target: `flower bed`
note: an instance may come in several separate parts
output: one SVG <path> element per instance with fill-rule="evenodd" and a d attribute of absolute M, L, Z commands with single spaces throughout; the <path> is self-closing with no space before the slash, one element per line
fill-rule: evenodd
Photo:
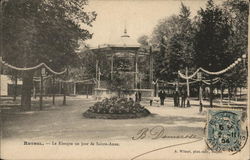
<path fill-rule="evenodd" d="M 150 114 L 150 113 L 148 110 L 138 103 L 135 103 L 132 99 L 122 98 L 113 97 L 109 99 L 107 98 L 100 102 L 95 103 L 93 107 L 92 105 L 87 111 L 83 113 L 83 116 L 89 118 L 111 119 L 124 119 L 137 118 L 144 117 Z"/>

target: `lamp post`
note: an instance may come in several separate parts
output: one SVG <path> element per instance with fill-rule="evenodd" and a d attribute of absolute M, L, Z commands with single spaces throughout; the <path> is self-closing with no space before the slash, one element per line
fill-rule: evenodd
<path fill-rule="evenodd" d="M 189 97 L 190 99 L 190 94 L 189 83 L 189 79 L 187 79 L 186 81 L 187 85 L 186 83 L 187 87 L 187 107 L 188 107 L 192 106 L 190 104 Z M 188 77 L 188 67 L 184 68 L 186 69 L 186 77 Z M 185 106 L 184 105 L 184 107 L 185 107 Z"/>
<path fill-rule="evenodd" d="M 55 105 L 55 74 L 53 74 L 52 79 L 52 104 Z M 51 60 L 50 58 L 49 63 L 52 64 L 53 62 L 52 58 Z"/>
<path fill-rule="evenodd" d="M 176 99 L 175 104 L 175 105 L 173 106 L 178 107 L 180 103 L 180 91 L 179 93 L 180 89 L 179 87 L 181 87 L 179 85 L 180 77 L 178 73 L 179 72 L 173 72 L 174 76 L 175 75 L 177 74 L 177 78 L 176 78 L 174 83 L 175 89 L 175 94 L 176 92 L 175 97 L 175 101 Z"/>
<path fill-rule="evenodd" d="M 45 68 L 41 68 L 40 79 L 40 104 L 39 102 L 40 106 L 40 110 L 44 109 L 43 108 L 43 94 L 44 90 L 43 81 L 43 77 L 46 73 L 46 72 Z"/>
<path fill-rule="evenodd" d="M 197 74 L 197 78 L 200 84 L 199 87 L 199 99 L 200 105 L 199 112 L 201 113 L 203 109 L 202 98 L 202 72 L 198 72 Z"/>
<path fill-rule="evenodd" d="M 212 108 L 213 104 L 213 92 L 212 79 L 212 74 L 210 77 L 210 108 Z M 212 65 L 210 62 L 209 65 L 210 70 Z"/>
<path fill-rule="evenodd" d="M 65 77 L 65 81 L 63 83 L 63 105 L 66 105 L 66 96 L 68 89 L 67 81 L 66 80 L 68 79 L 69 69 L 67 65 L 67 69 Z"/>

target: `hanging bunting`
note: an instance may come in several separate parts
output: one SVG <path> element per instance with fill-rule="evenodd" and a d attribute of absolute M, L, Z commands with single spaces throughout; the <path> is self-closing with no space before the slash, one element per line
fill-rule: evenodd
<path fill-rule="evenodd" d="M 39 69 L 39 68 L 44 67 L 52 73 L 58 75 L 64 74 L 66 72 L 66 68 L 64 71 L 60 72 L 53 71 L 53 70 L 44 63 L 41 63 L 33 67 L 28 67 L 22 68 L 11 65 L 7 63 L 1 59 L 0 58 L 0 62 L 4 65 L 12 69 L 20 71 L 27 71 Z"/>

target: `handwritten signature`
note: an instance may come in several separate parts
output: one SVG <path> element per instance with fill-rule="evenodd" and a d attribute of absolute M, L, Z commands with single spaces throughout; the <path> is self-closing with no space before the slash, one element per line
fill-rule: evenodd
<path fill-rule="evenodd" d="M 185 135 L 176 135 L 170 136 L 172 135 L 167 135 L 167 129 L 162 126 L 156 126 L 152 128 L 143 128 L 138 131 L 136 135 L 132 137 L 132 140 L 137 140 L 147 138 L 155 139 L 166 138 L 191 138 L 189 139 L 197 138 L 198 136 L 193 134 Z"/>
<path fill-rule="evenodd" d="M 182 135 L 178 136 L 178 135 L 171 136 L 167 135 L 167 129 L 162 126 L 156 126 L 152 128 L 143 128 L 138 131 L 136 135 L 132 137 L 133 140 L 137 140 L 147 138 L 157 139 L 162 138 L 189 138 L 196 139 L 188 142 L 182 142 L 177 144 L 169 145 L 160 148 L 156 148 L 140 154 L 132 158 L 131 160 L 134 160 L 140 157 L 144 156 L 153 152 L 157 152 L 157 151 L 161 150 L 178 146 L 194 143 L 200 141 L 204 139 L 198 136 L 193 134 L 187 135 Z"/>

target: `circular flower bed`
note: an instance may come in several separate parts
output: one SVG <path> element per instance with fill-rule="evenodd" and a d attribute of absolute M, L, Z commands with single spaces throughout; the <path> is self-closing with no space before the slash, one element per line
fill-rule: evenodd
<path fill-rule="evenodd" d="M 112 119 L 124 119 L 137 118 L 144 117 L 150 114 L 150 112 L 145 108 L 141 105 L 139 103 L 135 102 L 131 99 L 123 98 L 113 97 L 109 99 L 107 98 L 100 102 L 95 103 L 93 107 L 92 105 L 87 111 L 83 113 L 83 116 L 89 118 Z"/>

